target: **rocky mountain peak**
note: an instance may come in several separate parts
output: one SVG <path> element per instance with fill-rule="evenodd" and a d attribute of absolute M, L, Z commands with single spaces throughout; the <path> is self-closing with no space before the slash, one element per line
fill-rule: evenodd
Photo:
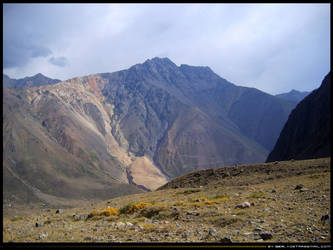
<path fill-rule="evenodd" d="M 176 65 L 167 57 L 162 58 L 158 57 L 155 57 L 151 59 L 147 59 L 145 62 L 146 64 L 146 62 L 148 63 L 161 64 L 168 65 L 166 64 Z"/>
<path fill-rule="evenodd" d="M 146 60 L 142 65 L 143 65 L 145 69 L 146 69 L 160 72 L 163 68 L 163 71 L 178 70 L 178 68 L 176 64 L 172 62 L 169 58 L 165 57 L 165 58 L 154 57 L 154 58 Z"/>
<path fill-rule="evenodd" d="M 32 77 L 38 77 L 41 78 L 39 77 L 48 78 L 45 76 L 41 73 L 38 73 Z"/>
<path fill-rule="evenodd" d="M 299 102 L 305 98 L 311 92 L 305 91 L 303 92 L 293 89 L 292 90 L 286 93 L 283 93 L 275 95 L 276 96 L 283 99 L 293 101 Z"/>

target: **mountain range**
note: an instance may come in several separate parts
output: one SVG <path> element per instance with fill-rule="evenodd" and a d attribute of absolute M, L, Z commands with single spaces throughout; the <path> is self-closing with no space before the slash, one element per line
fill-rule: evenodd
<path fill-rule="evenodd" d="M 3 88 L 21 88 L 36 87 L 46 85 L 55 84 L 61 81 L 62 80 L 49 78 L 40 73 L 37 74 L 31 77 L 27 77 L 20 79 L 13 79 L 8 76 L 5 74 L 3 74 Z"/>
<path fill-rule="evenodd" d="M 43 200 L 50 203 L 89 199 L 102 199 L 149 190 L 153 190 L 164 184 L 169 180 L 189 172 L 196 170 L 241 164 L 264 162 L 270 152 L 273 148 L 290 113 L 298 105 L 296 101 L 283 99 L 263 92 L 257 89 L 237 86 L 215 74 L 209 67 L 182 65 L 178 66 L 167 58 L 153 58 L 124 70 L 73 78 L 62 82 L 40 81 L 34 84 L 11 84 L 26 87 L 5 88 L 3 92 L 3 131 L 4 197 L 14 197 L 25 202 Z"/>
<path fill-rule="evenodd" d="M 304 99 L 306 96 L 310 94 L 310 92 L 306 91 L 301 92 L 301 91 L 294 90 L 294 89 L 287 93 L 283 93 L 275 95 L 277 97 L 283 98 L 283 99 L 297 102 L 297 103 Z"/>

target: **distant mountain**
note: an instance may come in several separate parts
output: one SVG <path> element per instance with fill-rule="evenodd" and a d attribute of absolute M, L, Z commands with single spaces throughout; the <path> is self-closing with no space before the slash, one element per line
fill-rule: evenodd
<path fill-rule="evenodd" d="M 270 154 L 267 159 L 268 162 L 295 159 L 305 159 L 327 157 L 331 155 L 331 131 L 330 122 L 331 114 L 330 105 L 331 103 L 330 72 L 324 79 L 320 87 L 307 96 L 304 100 L 302 100 L 292 112 L 289 117 L 272 152 Z"/>
<path fill-rule="evenodd" d="M 296 106 L 296 102 L 286 101 L 253 88 L 238 87 L 215 74 L 210 68 L 185 65 L 177 66 L 167 58 L 154 58 L 121 71 L 92 75 L 70 79 L 59 84 L 41 86 L 37 88 L 11 89 L 4 89 L 4 116 L 3 120 L 4 148 L 4 173 L 6 180 L 4 187 L 4 197 L 18 192 L 26 200 L 38 197 L 51 200 L 63 198 L 72 199 L 113 197 L 119 195 L 156 189 L 170 179 L 195 170 L 240 164 L 263 162 L 274 145 L 291 110 Z"/>
<path fill-rule="evenodd" d="M 55 84 L 59 82 L 61 82 L 61 80 L 49 78 L 40 73 L 37 74 L 31 77 L 27 77 L 20 79 L 12 79 L 3 73 L 3 88 L 23 88 L 36 87 L 46 85 Z"/>
<path fill-rule="evenodd" d="M 307 91 L 301 92 L 293 89 L 293 90 L 289 91 L 291 92 L 279 94 L 275 95 L 276 97 L 283 98 L 283 99 L 297 102 L 297 103 L 304 99 L 306 96 L 310 94 L 311 93 Z"/>

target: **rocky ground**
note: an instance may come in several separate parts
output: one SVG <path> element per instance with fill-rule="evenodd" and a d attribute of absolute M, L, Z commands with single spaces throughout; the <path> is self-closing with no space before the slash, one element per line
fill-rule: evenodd
<path fill-rule="evenodd" d="M 269 174 L 265 171 L 225 177 L 221 179 L 216 178 L 202 186 L 172 188 L 121 197 L 95 204 L 90 204 L 82 207 L 66 209 L 44 208 L 27 214 L 23 207 L 9 208 L 4 206 L 5 210 L 16 209 L 14 214 L 4 210 L 3 227 L 3 242 L 181 242 L 231 242 L 235 243 L 244 242 L 331 242 L 330 225 L 330 158 L 314 160 L 285 162 L 267 164 L 278 168 L 283 165 L 283 171 L 296 166 L 303 171 L 291 171 L 289 175 L 281 175 L 276 172 L 267 178 Z"/>

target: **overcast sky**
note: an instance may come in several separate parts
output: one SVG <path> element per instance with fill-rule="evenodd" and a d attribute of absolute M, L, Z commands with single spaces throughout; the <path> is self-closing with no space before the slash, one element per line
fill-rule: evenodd
<path fill-rule="evenodd" d="M 321 82 L 330 69 L 330 4 L 98 4 L 3 4 L 3 72 L 13 78 L 21 78 L 41 73 L 49 77 L 64 80 L 73 77 L 105 72 L 112 72 L 128 68 L 133 65 L 155 57 L 167 57 L 177 65 L 184 64 L 199 66 L 209 66 L 215 73 L 237 85 L 254 87 L 271 94 L 288 92 L 292 89 L 303 91 L 309 91 L 319 87 Z"/>

